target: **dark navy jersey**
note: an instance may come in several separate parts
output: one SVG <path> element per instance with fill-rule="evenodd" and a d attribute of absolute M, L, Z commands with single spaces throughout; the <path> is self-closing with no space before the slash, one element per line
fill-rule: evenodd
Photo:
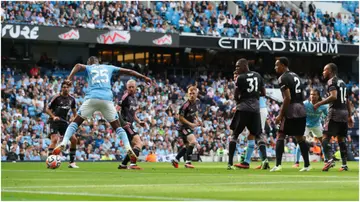
<path fill-rule="evenodd" d="M 281 91 L 284 91 L 289 88 L 291 97 L 291 102 L 289 103 L 303 103 L 304 99 L 304 95 L 303 93 L 304 87 L 301 83 L 300 77 L 295 73 L 290 71 L 288 71 L 286 72 L 280 76 L 278 80 Z"/>
<path fill-rule="evenodd" d="M 179 115 L 183 117 L 187 120 L 192 123 L 194 123 L 195 120 L 197 115 L 198 109 L 198 102 L 192 103 L 188 100 L 181 106 L 181 108 L 179 110 Z M 188 128 L 188 126 L 184 124 L 179 121 L 179 126 L 182 127 Z"/>
<path fill-rule="evenodd" d="M 241 74 L 237 77 L 235 93 L 235 96 L 240 96 L 235 98 L 236 101 L 237 99 L 237 110 L 244 111 L 254 112 L 259 113 L 260 111 L 259 98 L 261 93 L 261 89 L 264 87 L 264 83 L 262 78 L 260 74 L 256 72 L 252 71 L 249 71 L 249 72 Z"/>
<path fill-rule="evenodd" d="M 278 80 L 281 91 L 283 92 L 288 89 L 289 89 L 291 98 L 290 103 L 287 110 L 286 108 L 285 111 L 285 117 L 290 119 L 293 118 L 299 118 L 306 117 L 306 112 L 305 108 L 303 104 L 304 98 L 304 89 L 299 76 L 295 73 L 290 71 L 287 71 L 280 76 Z"/>
<path fill-rule="evenodd" d="M 123 96 L 120 104 L 121 108 L 121 114 L 124 120 L 131 123 L 135 121 L 134 117 L 135 115 L 135 113 L 138 108 L 137 100 L 136 99 L 135 95 L 131 95 L 126 92 Z"/>
<path fill-rule="evenodd" d="M 335 76 L 327 81 L 328 88 L 328 93 L 330 96 L 330 92 L 336 90 L 337 92 L 337 99 L 329 104 L 329 108 L 328 119 L 331 120 L 338 122 L 347 122 L 348 113 L 347 108 L 347 103 L 348 95 L 346 87 L 346 85 L 343 80 L 342 80 Z"/>
<path fill-rule="evenodd" d="M 58 94 L 53 97 L 48 104 L 48 108 L 51 109 L 54 115 L 57 116 L 65 121 L 68 120 L 68 113 L 70 109 L 75 109 L 76 107 L 76 103 L 75 98 L 70 95 L 66 96 L 64 96 L 60 94 Z"/>

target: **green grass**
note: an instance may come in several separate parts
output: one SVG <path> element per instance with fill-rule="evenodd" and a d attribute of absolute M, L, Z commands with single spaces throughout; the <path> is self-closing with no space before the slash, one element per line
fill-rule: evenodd
<path fill-rule="evenodd" d="M 118 170 L 116 162 L 96 163 L 85 163 L 79 162 L 80 169 L 68 169 L 66 162 L 57 170 L 49 170 L 45 168 L 45 163 L 2 163 L 1 196 L 3 200 L 116 200 L 165 200 L 169 201 L 178 200 L 287 200 L 320 200 L 324 201 L 345 200 L 358 201 L 359 197 L 359 166 L 357 162 L 349 162 L 350 172 L 338 172 L 339 164 L 328 172 L 321 172 L 322 163 L 312 163 L 313 171 L 301 173 L 296 169 L 292 168 L 290 163 L 283 164 L 283 172 L 272 173 L 268 171 L 251 169 L 247 170 L 226 170 L 226 163 L 194 163 L 196 169 L 185 169 L 182 163 L 180 169 L 175 169 L 168 163 L 139 163 L 145 170 Z M 252 167 L 258 164 L 253 163 Z"/>

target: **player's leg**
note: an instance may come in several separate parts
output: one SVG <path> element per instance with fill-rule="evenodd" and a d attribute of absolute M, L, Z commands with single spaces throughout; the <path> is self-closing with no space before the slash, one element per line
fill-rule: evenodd
<path fill-rule="evenodd" d="M 300 147 L 297 141 L 297 144 L 295 152 L 295 164 L 291 167 L 296 168 L 298 168 L 300 165 L 299 164 L 301 153 Z M 310 135 L 310 133 L 312 130 L 308 127 L 305 128 L 305 133 L 304 135 L 305 137 Z"/>
<path fill-rule="evenodd" d="M 111 126 L 115 131 L 117 136 L 119 136 L 123 142 L 128 155 L 129 155 L 130 159 L 132 158 L 136 158 L 137 159 L 138 157 L 134 152 L 131 147 L 129 140 L 125 131 L 120 125 L 119 117 L 113 102 L 110 101 L 98 100 L 97 103 L 99 111 L 103 114 L 104 118 L 109 122 Z"/>
<path fill-rule="evenodd" d="M 338 128 L 338 132 L 339 130 L 337 138 L 340 149 L 340 152 L 342 161 L 342 165 L 340 169 L 338 170 L 343 171 L 348 171 L 347 160 L 347 149 L 346 144 L 344 140 L 346 138 L 347 134 L 348 126 L 346 122 L 337 122 Z"/>
<path fill-rule="evenodd" d="M 309 154 L 309 147 L 304 136 L 305 132 L 306 124 L 306 117 L 302 117 L 304 118 L 296 118 L 289 120 L 287 125 L 285 129 L 286 134 L 290 135 L 291 136 L 295 136 L 297 142 L 299 146 L 301 154 L 303 158 L 304 162 L 304 168 L 299 171 L 308 171 L 312 168 L 310 168 Z"/>
<path fill-rule="evenodd" d="M 55 133 L 49 135 L 50 137 L 51 142 L 48 148 L 48 156 L 52 155 L 52 153 L 57 144 L 59 140 L 59 135 Z"/>
<path fill-rule="evenodd" d="M 250 165 L 251 159 L 253 152 L 255 148 L 255 138 L 261 134 L 261 120 L 260 113 L 246 112 L 242 111 L 240 117 L 240 121 L 246 124 L 244 126 L 249 130 L 249 134 L 247 138 L 248 145 L 247 146 L 245 154 L 245 158 L 243 163 L 238 164 L 234 165 L 239 168 L 249 169 Z M 266 157 L 266 147 L 264 148 L 264 144 L 261 149 L 261 153 L 262 151 L 263 153 L 265 148 L 265 154 L 264 154 Z"/>
<path fill-rule="evenodd" d="M 188 145 L 186 151 L 186 159 L 185 168 L 194 168 L 194 167 L 191 163 L 191 158 L 193 151 L 193 150 L 197 143 L 195 135 L 192 133 L 188 135 L 187 134 L 187 139 Z"/>
<path fill-rule="evenodd" d="M 266 169 L 270 169 L 269 162 L 267 157 L 266 146 L 266 136 L 265 134 L 261 134 L 257 136 L 256 137 L 256 138 L 259 149 L 261 153 L 262 164 L 261 165 L 261 169 L 265 170 Z"/>
<path fill-rule="evenodd" d="M 274 172 L 281 171 L 282 169 L 281 165 L 282 161 L 282 157 L 284 152 L 284 145 L 285 133 L 284 128 L 286 124 L 287 119 L 285 118 L 284 118 L 281 123 L 279 131 L 277 132 L 276 141 L 276 146 L 275 150 L 276 154 L 276 166 L 271 169 L 270 172 Z"/>
<path fill-rule="evenodd" d="M 327 120 L 324 125 L 324 128 L 322 140 L 322 144 L 325 158 L 328 159 L 323 168 L 322 171 L 327 171 L 331 168 L 335 166 L 335 162 L 332 156 L 332 151 L 330 142 L 331 136 L 336 135 L 337 128 L 335 124 L 332 120 Z"/>
<path fill-rule="evenodd" d="M 323 154 L 324 154 L 324 149 L 322 145 L 322 143 L 323 129 L 321 125 L 320 126 L 312 128 L 312 132 L 314 135 L 319 141 L 321 145 L 321 150 Z M 327 162 L 328 160 L 328 158 L 324 155 L 324 162 Z"/>
<path fill-rule="evenodd" d="M 77 115 L 74 120 L 74 121 L 70 123 L 66 130 L 62 141 L 59 146 L 58 146 L 53 150 L 53 154 L 58 155 L 59 155 L 62 150 L 64 150 L 70 139 L 76 132 L 79 126 L 83 123 L 84 119 L 78 115 Z M 75 151 L 76 149 L 76 142 L 75 144 Z"/>
<path fill-rule="evenodd" d="M 342 165 L 340 169 L 338 170 L 343 171 L 348 171 L 347 160 L 347 149 L 345 141 L 344 142 L 344 137 L 342 136 L 338 136 L 337 139 L 338 139 L 338 143 L 340 148 L 340 152 L 342 161 Z"/>
<path fill-rule="evenodd" d="M 129 132 L 130 128 L 129 125 L 121 124 L 122 122 L 122 118 L 119 118 L 120 122 L 121 127 L 122 126 L 126 133 L 129 141 L 130 141 L 132 147 L 133 146 L 135 146 L 132 143 L 133 137 L 130 131 Z M 127 165 L 130 160 L 130 158 L 127 154 L 126 156 L 123 160 L 122 162 L 118 167 L 118 169 L 127 169 L 128 167 Z"/>
<path fill-rule="evenodd" d="M 72 135 L 70 139 L 70 151 L 69 155 L 70 159 L 69 163 L 68 168 L 79 168 L 75 163 L 76 150 L 77 144 L 77 139 L 75 135 Z M 59 127 L 58 129 L 60 134 L 63 138 L 65 136 L 66 130 L 68 126 L 68 124 L 66 123 L 61 123 L 58 125 Z"/>
<path fill-rule="evenodd" d="M 70 123 L 65 132 L 65 134 L 62 141 L 59 146 L 54 149 L 53 154 L 58 155 L 65 147 L 68 143 L 71 137 L 74 135 L 78 128 L 83 122 L 86 118 L 91 118 L 93 114 L 98 108 L 97 104 L 97 100 L 89 99 L 88 98 L 81 106 L 74 120 Z"/>
<path fill-rule="evenodd" d="M 171 163 L 172 164 L 174 168 L 178 168 L 179 163 L 180 159 L 184 156 L 186 160 L 187 159 L 185 154 L 186 154 L 188 142 L 187 141 L 187 137 L 188 131 L 185 129 L 180 129 L 182 130 L 178 130 L 179 136 L 183 141 L 184 145 L 178 152 L 175 158 L 175 159 L 172 160 Z"/>
<path fill-rule="evenodd" d="M 245 128 L 244 124 L 239 125 L 240 123 L 240 111 L 236 111 L 235 115 L 234 116 L 230 125 L 230 129 L 233 130 L 232 136 L 229 145 L 229 153 L 228 166 L 228 170 L 234 169 L 233 164 L 233 160 L 236 148 L 236 142 L 240 134 L 244 129 Z"/>
<path fill-rule="evenodd" d="M 60 139 L 59 136 L 59 125 L 55 122 L 50 122 L 49 127 L 50 125 L 50 133 L 48 137 L 50 138 L 51 142 L 48 148 L 48 156 L 52 155 L 54 149 L 58 143 L 59 139 Z"/>
<path fill-rule="evenodd" d="M 141 149 L 143 145 L 142 141 L 141 140 L 139 135 L 137 134 L 135 134 L 132 139 L 131 142 L 132 148 L 133 146 L 133 150 L 135 154 L 135 155 L 139 156 Z M 130 169 L 138 169 L 136 170 L 143 169 L 136 165 L 137 159 L 135 158 L 131 158 L 133 159 L 130 159 L 131 164 L 130 165 Z"/>
<path fill-rule="evenodd" d="M 255 136 L 251 134 L 249 134 L 247 138 L 248 142 L 247 148 L 246 149 L 244 162 L 237 164 L 233 165 L 236 167 L 245 169 L 249 169 L 251 160 L 251 157 L 255 147 Z"/>
<path fill-rule="evenodd" d="M 76 149 L 77 145 L 77 141 L 78 141 L 75 135 L 73 135 L 70 139 L 71 144 L 70 145 L 70 160 L 69 164 L 70 163 L 68 167 L 71 168 L 79 168 L 75 163 Z"/>

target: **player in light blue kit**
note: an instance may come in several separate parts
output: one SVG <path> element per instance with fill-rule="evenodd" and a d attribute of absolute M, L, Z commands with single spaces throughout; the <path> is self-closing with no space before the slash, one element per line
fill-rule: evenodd
<path fill-rule="evenodd" d="M 314 111 L 314 107 L 313 105 L 321 100 L 320 94 L 318 90 L 313 88 L 310 92 L 310 100 L 308 100 L 304 101 L 304 103 L 306 111 L 307 116 L 306 117 L 306 123 L 305 136 L 307 140 L 312 139 L 310 132 L 321 142 L 321 138 L 323 134 L 323 129 L 321 123 L 321 118 L 326 116 L 328 112 L 328 107 L 327 105 L 323 105 L 319 107 L 316 111 Z M 294 165 L 292 166 L 295 168 L 299 167 L 300 154 L 300 150 L 299 145 L 297 145 L 296 152 L 296 161 Z M 326 158 L 325 161 L 327 160 Z"/>
<path fill-rule="evenodd" d="M 113 102 L 113 96 L 111 82 L 111 77 L 114 72 L 121 72 L 119 73 L 133 76 L 144 79 L 148 84 L 152 83 L 151 79 L 132 70 L 116 67 L 117 66 L 99 64 L 98 58 L 91 56 L 88 60 L 86 65 L 80 64 L 76 64 L 67 79 L 69 84 L 71 84 L 73 78 L 76 73 L 80 71 L 86 71 L 86 78 L 89 85 L 89 89 L 86 93 L 84 102 L 81 106 L 75 119 L 68 127 L 66 131 L 62 143 L 53 150 L 53 154 L 58 155 L 65 148 L 68 143 L 70 138 L 76 131 L 86 118 L 91 118 L 95 111 L 100 111 L 106 120 L 109 122 L 116 133 L 122 140 L 130 158 L 137 158 L 131 147 L 125 131 L 120 126 L 119 118 Z"/>

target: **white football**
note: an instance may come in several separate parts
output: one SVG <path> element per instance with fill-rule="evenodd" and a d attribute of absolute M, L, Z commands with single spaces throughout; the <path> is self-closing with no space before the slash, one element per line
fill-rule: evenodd
<path fill-rule="evenodd" d="M 61 164 L 61 159 L 59 155 L 51 155 L 47 158 L 46 162 L 47 168 L 54 169 L 59 168 Z"/>

